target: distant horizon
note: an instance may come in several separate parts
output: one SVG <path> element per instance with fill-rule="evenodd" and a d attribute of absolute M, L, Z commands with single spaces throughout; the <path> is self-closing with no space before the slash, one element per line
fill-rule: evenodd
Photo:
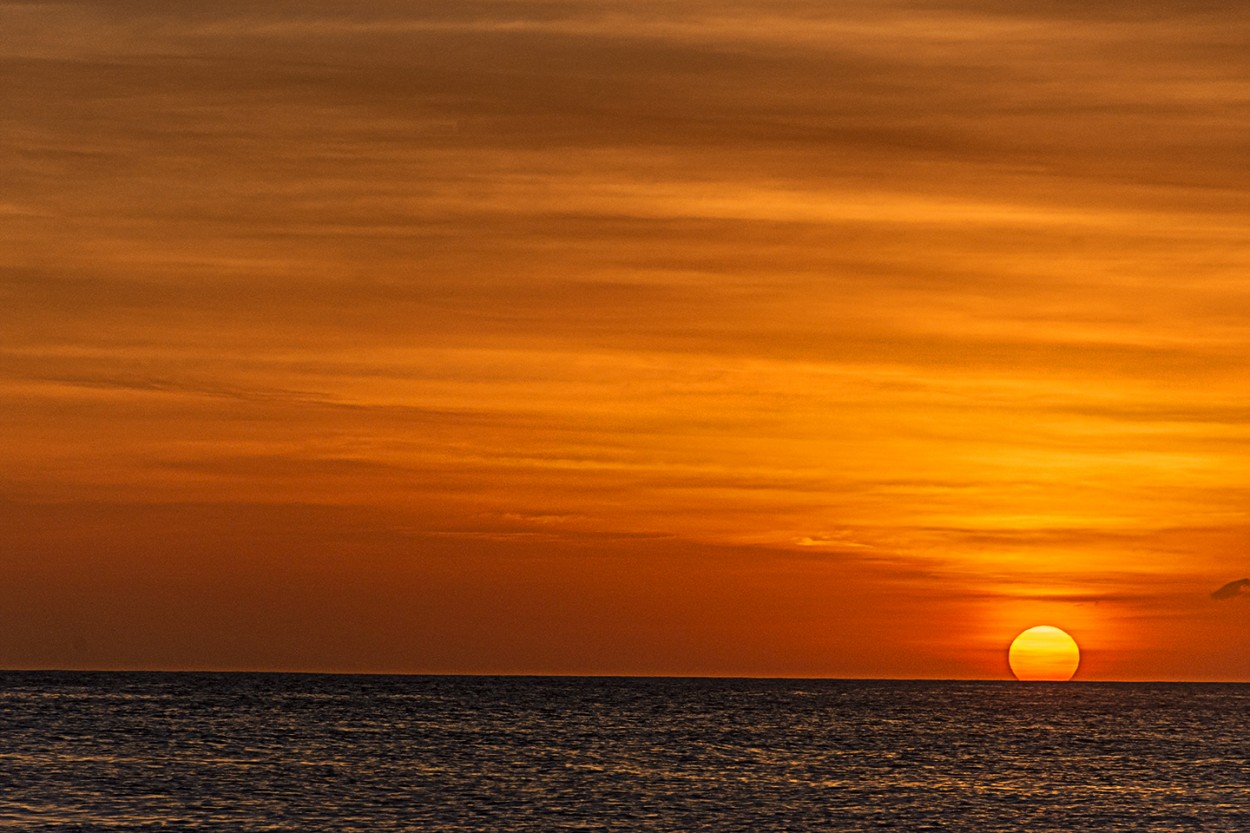
<path fill-rule="evenodd" d="M 1107 680 L 1074 679 L 1066 681 L 1026 681 L 1002 678 L 903 678 L 754 676 L 728 675 L 525 673 L 453 673 L 362 671 L 329 671 L 253 669 L 67 668 L 0 668 L 0 674 L 143 674 L 270 675 L 348 677 L 383 677 L 566 680 L 680 680 L 879 683 L 987 683 L 1032 686 L 1060 686 L 1076 684 L 1107 685 L 1227 685 L 1250 686 L 1250 681 L 1209 679 L 1201 680 L 1163 679 Z"/>

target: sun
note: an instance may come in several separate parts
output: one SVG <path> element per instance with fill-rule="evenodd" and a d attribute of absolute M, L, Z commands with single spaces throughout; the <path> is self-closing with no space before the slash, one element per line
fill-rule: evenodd
<path fill-rule="evenodd" d="M 1011 670 L 1017 679 L 1023 681 L 1068 681 L 1073 677 L 1080 663 L 1080 653 L 1078 645 L 1067 632 L 1052 626 L 1036 626 L 1022 632 L 1012 641 L 1008 657 Z"/>

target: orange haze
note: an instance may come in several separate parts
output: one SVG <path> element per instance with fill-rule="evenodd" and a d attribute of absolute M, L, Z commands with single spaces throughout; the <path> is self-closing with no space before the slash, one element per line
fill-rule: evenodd
<path fill-rule="evenodd" d="M 1250 593 L 1214 600 L 1210 591 L 1250 573 L 1250 99 L 1250 13 L 1235 4 L 1136 2 L 661 2 L 654 0 L 196 3 L 0 2 L 0 667 L 32 667 L 1006 678 L 1009 639 L 1039 622 L 1068 630 L 1083 648 L 1079 679 L 1250 679 Z"/>

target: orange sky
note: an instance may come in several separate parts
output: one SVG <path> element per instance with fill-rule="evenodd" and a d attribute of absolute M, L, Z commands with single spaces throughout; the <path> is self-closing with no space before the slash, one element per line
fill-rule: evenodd
<path fill-rule="evenodd" d="M 1250 591 L 1217 601 L 1210 592 L 1250 572 L 1250 12 L 1227 3 L 751 2 L 580 0 L 162 3 L 0 1 L 0 654 L 0 667 L 142 668 L 1009 678 L 1005 649 L 1016 632 L 1044 623 L 1070 630 L 1085 652 L 1078 679 L 1250 679 Z"/>

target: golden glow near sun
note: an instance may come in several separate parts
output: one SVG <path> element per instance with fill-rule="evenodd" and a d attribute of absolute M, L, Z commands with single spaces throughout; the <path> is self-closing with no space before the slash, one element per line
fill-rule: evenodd
<path fill-rule="evenodd" d="M 1073 677 L 1080 663 L 1080 651 L 1074 639 L 1064 631 L 1052 626 L 1037 626 L 1024 631 L 1015 638 L 1009 650 L 1009 661 L 1012 672 L 1019 681 L 1068 681 Z"/>

